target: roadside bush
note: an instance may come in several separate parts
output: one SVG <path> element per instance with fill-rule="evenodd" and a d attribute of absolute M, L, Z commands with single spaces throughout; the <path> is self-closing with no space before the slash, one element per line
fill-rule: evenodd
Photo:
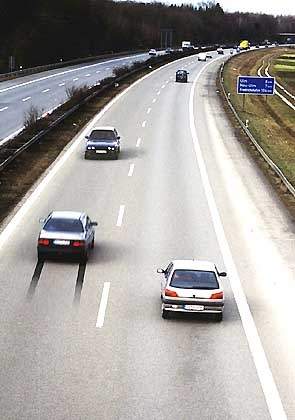
<path fill-rule="evenodd" d="M 24 124 L 25 128 L 29 128 L 29 129 L 36 125 L 37 122 L 41 115 L 41 110 L 40 112 L 39 108 L 34 105 L 31 105 L 29 109 L 24 113 Z"/>

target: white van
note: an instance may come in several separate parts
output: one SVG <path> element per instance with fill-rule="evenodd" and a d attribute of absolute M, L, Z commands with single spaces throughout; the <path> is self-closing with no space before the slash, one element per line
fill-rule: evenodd
<path fill-rule="evenodd" d="M 206 53 L 204 52 L 202 52 L 198 54 L 198 61 L 206 61 Z"/>

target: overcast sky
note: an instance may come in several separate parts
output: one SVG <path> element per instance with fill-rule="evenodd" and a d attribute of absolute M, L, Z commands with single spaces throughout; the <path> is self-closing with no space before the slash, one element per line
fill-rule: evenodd
<path fill-rule="evenodd" d="M 222 7 L 224 11 L 232 12 L 237 11 L 246 12 L 263 13 L 275 15 L 295 15 L 295 0 L 233 0 L 220 0 L 219 2 Z M 218 0 L 215 1 L 218 2 Z"/>

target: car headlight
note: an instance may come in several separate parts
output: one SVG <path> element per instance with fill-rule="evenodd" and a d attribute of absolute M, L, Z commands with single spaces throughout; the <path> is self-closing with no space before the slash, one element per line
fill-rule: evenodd
<path fill-rule="evenodd" d="M 87 150 L 91 150 L 91 147 L 89 146 L 88 145 Z"/>

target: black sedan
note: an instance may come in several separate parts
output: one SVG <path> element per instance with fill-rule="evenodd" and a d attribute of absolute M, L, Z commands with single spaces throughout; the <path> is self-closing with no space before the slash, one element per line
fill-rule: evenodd
<path fill-rule="evenodd" d="M 110 157 L 113 158 L 118 159 L 120 151 L 120 137 L 117 131 L 114 127 L 105 126 L 107 127 L 97 127 L 93 128 L 90 134 L 86 136 L 85 159 L 92 158 Z"/>
<path fill-rule="evenodd" d="M 188 82 L 188 76 L 189 72 L 185 70 L 178 70 L 176 73 L 176 82 L 184 82 L 184 83 Z"/>
<path fill-rule="evenodd" d="M 38 255 L 38 260 L 42 261 L 51 256 L 70 256 L 77 257 L 82 261 L 87 261 L 89 250 L 94 247 L 94 226 L 97 226 L 97 222 L 91 221 L 89 217 L 84 213 L 68 211 L 54 211 L 45 219 L 40 220 L 43 224 L 42 228 L 39 234 L 37 247 Z"/>

